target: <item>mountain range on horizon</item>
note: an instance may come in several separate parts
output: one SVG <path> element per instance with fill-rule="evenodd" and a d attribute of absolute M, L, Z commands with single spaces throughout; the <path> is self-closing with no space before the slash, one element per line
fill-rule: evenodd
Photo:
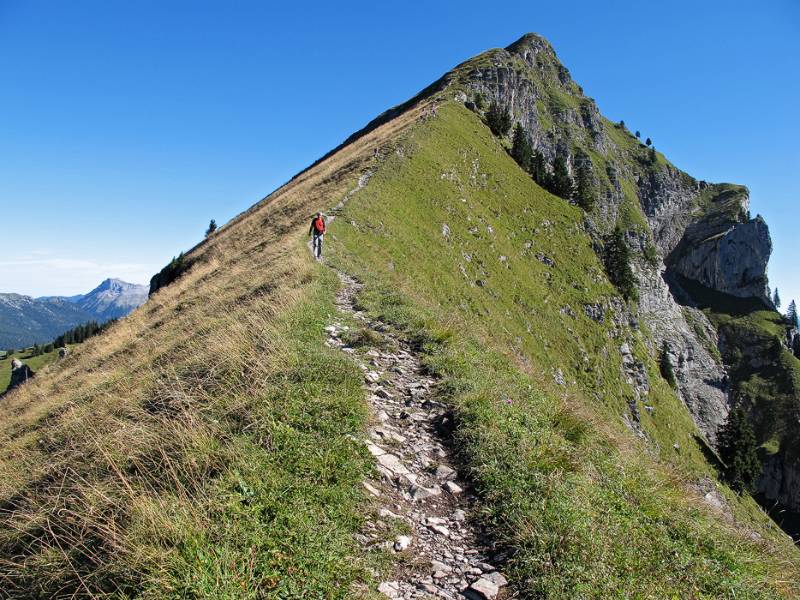
<path fill-rule="evenodd" d="M 50 296 L 34 297 L 13 293 L 0 293 L 0 349 L 20 348 L 49 342 L 72 327 L 91 321 L 102 323 L 124 316 L 146 301 L 149 286 L 129 283 L 115 278 L 108 278 L 88 293 L 71 296 Z"/>

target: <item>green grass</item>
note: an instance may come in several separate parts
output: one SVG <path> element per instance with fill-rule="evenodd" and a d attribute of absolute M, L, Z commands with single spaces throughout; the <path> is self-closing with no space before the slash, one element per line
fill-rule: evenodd
<path fill-rule="evenodd" d="M 229 455 L 230 461 L 208 491 L 201 514 L 176 515 L 169 531 L 176 537 L 170 539 L 152 538 L 153 548 L 170 548 L 151 593 L 145 585 L 143 596 L 161 597 L 166 588 L 173 597 L 209 598 L 312 597 L 350 597 L 353 581 L 369 581 L 365 562 L 358 558 L 352 535 L 364 520 L 358 508 L 365 498 L 360 483 L 370 471 L 371 462 L 361 445 L 351 438 L 362 430 L 366 416 L 359 369 L 340 352 L 323 346 L 321 333 L 334 311 L 330 299 L 338 282 L 326 271 L 322 285 L 312 300 L 298 307 L 277 324 L 277 334 L 288 343 L 277 363 L 281 366 L 269 374 L 263 396 L 246 399 L 247 406 L 237 409 L 247 415 L 248 426 L 229 440 L 230 448 L 212 450 Z M 217 418 L 225 418 L 224 403 Z"/>
<path fill-rule="evenodd" d="M 797 558 L 788 542 L 748 499 L 739 499 L 721 487 L 743 529 L 755 529 L 767 539 L 757 544 L 691 498 L 683 481 L 714 476 L 695 441 L 696 427 L 647 352 L 644 334 L 615 323 L 613 292 L 582 228 L 582 212 L 540 189 L 517 167 L 476 117 L 456 104 L 444 104 L 437 117 L 404 138 L 405 159 L 393 155 L 352 200 L 330 234 L 336 262 L 368 284 L 359 302 L 421 343 L 431 368 L 443 377 L 442 398 L 454 407 L 459 425 L 456 435 L 467 467 L 482 496 L 487 523 L 500 542 L 516 551 L 508 569 L 528 597 L 631 597 L 766 598 L 791 595 L 794 583 L 778 583 L 778 574 L 797 573 Z M 647 444 L 638 440 L 621 424 L 635 393 L 622 377 L 619 345 L 627 341 L 650 375 L 651 391 L 639 404 Z M 583 314 L 584 303 L 605 306 L 605 320 L 599 324 Z M 556 370 L 562 371 L 568 384 L 562 387 L 553 382 Z M 536 255 L 554 260 L 555 266 L 546 266 Z M 643 410 L 644 402 L 654 407 L 653 417 Z"/>
<path fill-rule="evenodd" d="M 11 372 L 11 359 L 16 358 L 22 361 L 30 367 L 35 373 L 45 366 L 54 363 L 58 358 L 58 351 L 56 350 L 36 356 L 31 356 L 31 348 L 26 350 L 18 351 L 0 360 L 0 393 L 3 393 L 7 388 L 10 382 Z"/>

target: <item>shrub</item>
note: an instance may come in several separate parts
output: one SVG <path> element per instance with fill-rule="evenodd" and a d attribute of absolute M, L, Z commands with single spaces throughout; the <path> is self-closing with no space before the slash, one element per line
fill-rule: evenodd
<path fill-rule="evenodd" d="M 643 252 L 643 256 L 648 263 L 653 267 L 657 267 L 659 262 L 658 254 L 655 245 L 651 243 L 647 243 L 644 248 Z"/>
<path fill-rule="evenodd" d="M 673 389 L 677 388 L 677 382 L 669 353 L 669 346 L 665 339 L 662 345 L 661 353 L 659 359 L 659 366 L 662 377 L 666 380 Z"/>
<path fill-rule="evenodd" d="M 149 296 L 159 289 L 169 284 L 176 279 L 182 274 L 190 268 L 191 262 L 187 260 L 182 251 L 178 256 L 173 258 L 169 264 L 165 266 L 162 270 L 151 278 L 150 285 Z"/>
<path fill-rule="evenodd" d="M 529 165 L 528 170 L 535 182 L 542 187 L 548 190 L 549 186 L 548 180 L 549 176 L 545 159 L 541 152 L 537 151 L 533 151 L 533 155 Z"/>
<path fill-rule="evenodd" d="M 573 180 L 569 173 L 566 160 L 563 156 L 557 156 L 554 163 L 553 173 L 550 179 L 549 191 L 558 196 L 567 200 L 572 198 L 575 192 Z"/>

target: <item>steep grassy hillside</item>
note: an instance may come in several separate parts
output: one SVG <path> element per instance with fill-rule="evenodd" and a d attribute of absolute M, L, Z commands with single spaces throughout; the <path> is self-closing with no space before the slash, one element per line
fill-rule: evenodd
<path fill-rule="evenodd" d="M 695 440 L 696 428 L 643 346 L 646 332 L 633 329 L 584 233 L 581 212 L 534 185 L 474 114 L 456 103 L 440 105 L 438 115 L 400 140 L 367 186 L 348 203 L 333 232 L 337 263 L 368 284 L 361 303 L 424 343 L 431 367 L 448 382 L 442 398 L 453 404 L 460 425 L 456 435 L 465 463 L 486 501 L 486 518 L 495 536 L 514 550 L 511 573 L 527 594 L 546 597 L 771 597 L 796 594 L 797 555 L 788 541 L 749 499 L 740 499 L 711 481 L 715 477 Z M 619 347 L 627 343 L 648 374 L 650 392 L 640 400 L 625 379 Z M 702 484 L 721 491 L 726 507 L 721 513 L 700 501 Z M 602 307 L 602 320 L 591 319 L 589 307 Z M 623 422 L 636 422 L 630 412 L 638 413 L 642 422 L 631 431 Z"/>
<path fill-rule="evenodd" d="M 358 368 L 322 343 L 337 280 L 332 273 L 311 261 L 303 244 L 309 213 L 334 198 L 343 196 L 372 157 L 376 141 L 391 136 L 407 122 L 401 119 L 384 127 L 297 178 L 191 251 L 192 268 L 127 318 L 83 344 L 49 373 L 7 396 L 0 408 L 0 596 L 23 598 L 84 597 L 207 598 L 304 597 L 351 597 L 371 578 L 353 537 L 363 519 L 361 481 L 372 467 L 361 444 L 352 441 L 367 418 Z"/>
<path fill-rule="evenodd" d="M 510 559 L 503 567 L 519 597 L 788 598 L 799 595 L 800 562 L 796 549 L 750 499 L 737 497 L 717 482 L 687 410 L 660 375 L 646 330 L 608 281 L 591 244 L 581 211 L 535 185 L 475 115 L 442 91 L 388 115 L 187 253 L 183 272 L 132 315 L 78 347 L 70 357 L 0 402 L 0 588 L 8 597 L 277 598 L 371 597 L 389 555 L 365 553 L 355 538 L 372 507 L 361 481 L 374 474 L 372 458 L 359 441 L 369 419 L 360 370 L 345 354 L 326 346 L 324 327 L 334 319 L 337 278 L 328 265 L 312 261 L 305 246 L 309 215 L 330 206 L 338 216 L 328 232 L 329 263 L 359 278 L 364 285 L 358 304 L 412 341 L 442 382 L 434 389 L 456 417 L 452 440 L 481 499 L 474 512 Z M 619 216 L 647 226 L 638 204 L 624 204 Z"/>

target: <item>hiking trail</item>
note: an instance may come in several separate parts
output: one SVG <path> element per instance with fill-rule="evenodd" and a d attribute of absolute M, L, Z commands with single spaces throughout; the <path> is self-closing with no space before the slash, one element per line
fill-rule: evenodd
<path fill-rule="evenodd" d="M 365 443 L 377 462 L 378 481 L 364 481 L 363 486 L 375 499 L 378 509 L 375 517 L 369 517 L 358 539 L 365 550 L 383 546 L 398 556 L 391 579 L 380 583 L 379 590 L 385 597 L 406 599 L 431 597 L 457 599 L 491 600 L 507 596 L 502 591 L 507 582 L 488 557 L 496 556 L 470 517 L 476 499 L 458 474 L 445 432 L 452 423 L 448 407 L 432 398 L 438 380 L 426 372 L 417 350 L 406 340 L 394 333 L 383 323 L 371 319 L 356 306 L 355 298 L 363 286 L 345 273 L 336 271 L 342 283 L 336 298 L 337 310 L 368 330 L 371 342 L 365 351 L 349 346 L 346 340 L 350 328 L 337 320 L 326 328 L 328 346 L 341 349 L 355 359 L 364 373 L 364 387 L 372 414 Z M 398 526 L 407 532 L 387 541 L 386 531 L 398 531 Z"/>

